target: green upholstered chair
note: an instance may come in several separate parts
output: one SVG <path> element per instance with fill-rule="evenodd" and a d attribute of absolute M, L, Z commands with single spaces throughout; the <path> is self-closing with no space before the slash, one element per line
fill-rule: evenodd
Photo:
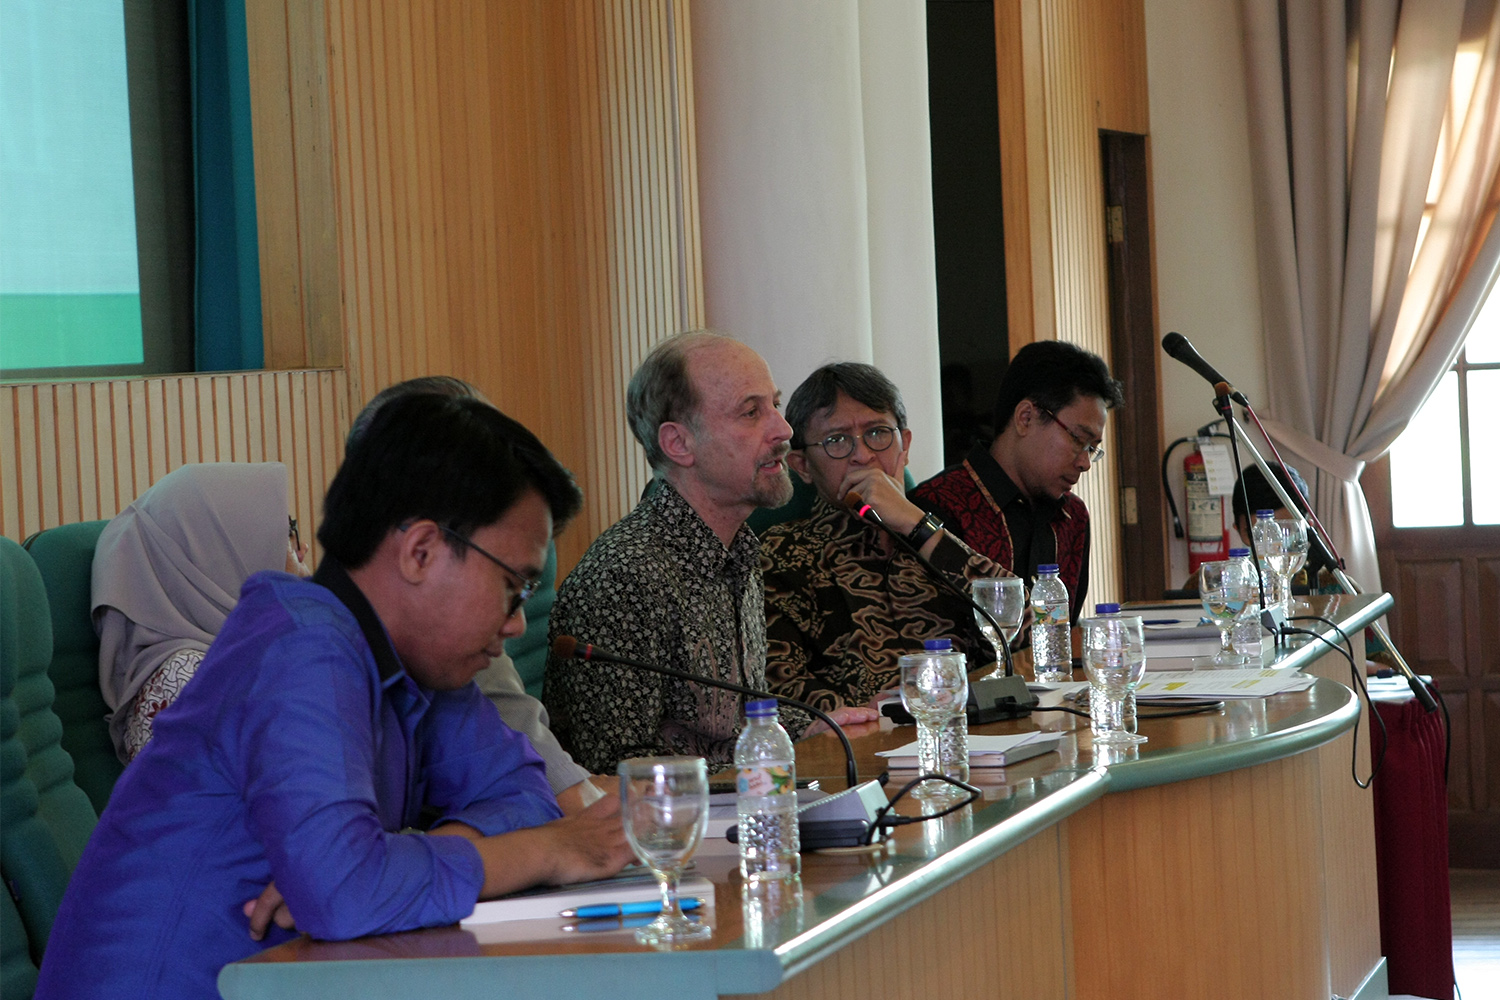
<path fill-rule="evenodd" d="M 548 633 L 550 612 L 556 600 L 557 556 L 554 542 L 549 542 L 546 561 L 538 588 L 524 606 L 527 624 L 524 634 L 506 642 L 506 650 L 513 660 L 527 692 L 540 700 L 548 652 Z"/>
<path fill-rule="evenodd" d="M 29 995 L 59 906 L 70 876 L 98 819 L 88 799 L 72 781 L 73 763 L 60 744 L 63 726 L 52 710 L 52 684 L 46 672 L 52 659 L 51 615 L 40 573 L 29 555 L 11 540 L 0 538 L 0 873 L 8 889 L 6 907 L 0 909 L 0 986 L 6 998 Z"/>
<path fill-rule="evenodd" d="M 63 725 L 62 746 L 75 762 L 74 782 L 87 794 L 96 811 L 101 814 L 123 767 L 117 756 L 105 720 L 109 710 L 100 694 L 98 667 L 99 645 L 91 617 L 91 573 L 95 546 L 108 520 L 74 523 L 44 531 L 29 538 L 25 546 L 40 571 L 51 610 L 53 657 L 48 672 L 56 689 L 54 708 Z"/>

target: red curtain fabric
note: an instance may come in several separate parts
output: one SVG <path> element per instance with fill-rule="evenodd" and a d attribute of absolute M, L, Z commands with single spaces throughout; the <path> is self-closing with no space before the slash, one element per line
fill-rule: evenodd
<path fill-rule="evenodd" d="M 1388 748 L 1373 789 L 1376 839 L 1376 855 L 1382 951 L 1388 962 L 1389 993 L 1453 1000 L 1454 990 L 1446 783 L 1444 773 L 1445 739 L 1441 712 L 1426 713 L 1414 698 L 1398 702 L 1375 702 L 1375 707 L 1385 722 Z M 1377 725 L 1371 733 L 1372 749 L 1378 755 L 1381 735 Z"/>

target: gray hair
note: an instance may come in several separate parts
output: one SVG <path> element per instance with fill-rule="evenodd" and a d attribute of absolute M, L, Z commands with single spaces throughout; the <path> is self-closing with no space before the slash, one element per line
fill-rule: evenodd
<path fill-rule="evenodd" d="M 699 400 L 687 370 L 687 357 L 694 349 L 716 342 L 738 342 L 721 334 L 705 330 L 694 330 L 676 334 L 660 342 L 646 357 L 631 378 L 627 391 L 627 416 L 632 432 L 645 450 L 649 465 L 661 474 L 672 466 L 659 444 L 659 428 L 668 421 L 695 425 L 698 414 Z"/>
<path fill-rule="evenodd" d="M 428 394 L 457 398 L 472 398 L 488 402 L 478 389 L 457 377 L 445 375 L 435 375 L 413 378 L 387 387 L 375 395 L 353 420 L 346 439 L 346 449 L 366 432 L 380 409 L 392 400 L 409 395 Z"/>
<path fill-rule="evenodd" d="M 817 414 L 830 409 L 836 404 L 840 393 L 876 412 L 892 414 L 899 430 L 907 429 L 907 414 L 898 389 L 876 366 L 855 362 L 840 362 L 825 365 L 814 371 L 793 393 L 786 408 L 786 418 L 793 431 L 791 446 L 799 449 L 807 446 L 804 436 L 808 425 Z"/>

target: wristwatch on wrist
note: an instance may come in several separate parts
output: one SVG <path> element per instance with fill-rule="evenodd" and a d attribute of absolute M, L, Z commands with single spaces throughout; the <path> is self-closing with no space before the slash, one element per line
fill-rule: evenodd
<path fill-rule="evenodd" d="M 936 534 L 944 528 L 943 522 L 933 513 L 927 512 L 906 537 L 914 548 L 920 549 Z"/>

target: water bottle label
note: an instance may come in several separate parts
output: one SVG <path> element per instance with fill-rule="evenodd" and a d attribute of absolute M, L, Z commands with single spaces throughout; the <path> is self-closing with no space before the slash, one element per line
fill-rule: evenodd
<path fill-rule="evenodd" d="M 1038 614 L 1038 623 L 1044 625 L 1067 625 L 1069 621 L 1069 608 L 1064 605 L 1056 605 L 1045 609 Z"/>
<path fill-rule="evenodd" d="M 740 767 L 737 773 L 737 791 L 739 795 L 762 796 L 770 796 L 790 793 L 795 795 L 795 784 L 793 768 L 788 765 L 772 765 L 761 767 Z"/>

